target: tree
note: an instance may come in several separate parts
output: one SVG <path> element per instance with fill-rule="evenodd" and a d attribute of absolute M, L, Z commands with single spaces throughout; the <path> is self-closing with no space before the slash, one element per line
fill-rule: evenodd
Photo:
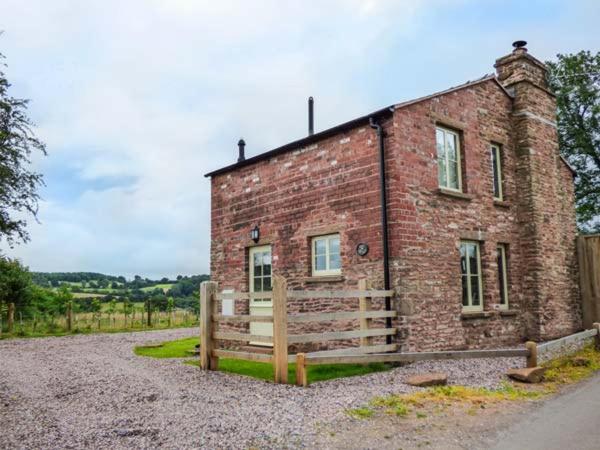
<path fill-rule="evenodd" d="M 582 51 L 576 54 L 557 55 L 557 62 L 548 62 L 550 87 L 557 97 L 559 146 L 561 153 L 577 171 L 575 187 L 577 218 L 580 229 L 584 232 L 600 232 L 600 53 L 593 54 L 588 51 Z"/>
<path fill-rule="evenodd" d="M 0 304 L 5 303 L 15 303 L 17 309 L 22 310 L 26 308 L 29 304 L 31 297 L 30 287 L 32 283 L 31 276 L 27 267 L 22 266 L 19 260 L 0 257 Z"/>
<path fill-rule="evenodd" d="M 22 217 L 22 213 L 28 213 L 37 218 L 39 196 L 37 190 L 43 183 L 42 175 L 30 169 L 30 158 L 33 151 L 39 151 L 46 155 L 45 144 L 35 136 L 32 130 L 33 124 L 27 115 L 28 100 L 11 97 L 8 93 L 10 85 L 2 69 L 5 65 L 0 63 L 0 240 L 5 239 L 11 247 L 17 241 L 26 242 L 30 239 L 26 229 L 26 222 Z M 5 57 L 0 53 L 0 61 Z"/>

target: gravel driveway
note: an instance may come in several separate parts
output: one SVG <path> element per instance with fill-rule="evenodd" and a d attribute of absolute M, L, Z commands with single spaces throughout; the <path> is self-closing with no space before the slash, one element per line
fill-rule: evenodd
<path fill-rule="evenodd" d="M 309 447 L 320 427 L 344 417 L 344 409 L 365 403 L 374 396 L 414 389 L 401 382 L 408 374 L 427 371 L 446 371 L 450 383 L 477 386 L 494 386 L 500 381 L 506 368 L 523 366 L 523 358 L 424 362 L 369 375 L 317 383 L 306 389 L 274 384 L 239 376 L 217 372 L 202 372 L 196 367 L 182 364 L 181 360 L 144 358 L 133 355 L 133 347 L 144 343 L 175 339 L 195 335 L 196 328 L 163 331 L 8 340 L 0 341 L 0 449 L 29 448 L 188 448 Z"/>

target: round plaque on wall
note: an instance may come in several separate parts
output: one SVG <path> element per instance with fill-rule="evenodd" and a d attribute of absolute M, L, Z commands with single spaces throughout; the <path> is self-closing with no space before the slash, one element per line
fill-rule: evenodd
<path fill-rule="evenodd" d="M 359 256 L 364 256 L 368 253 L 369 249 L 369 248 L 368 244 L 364 243 L 359 243 L 357 246 L 356 251 Z"/>

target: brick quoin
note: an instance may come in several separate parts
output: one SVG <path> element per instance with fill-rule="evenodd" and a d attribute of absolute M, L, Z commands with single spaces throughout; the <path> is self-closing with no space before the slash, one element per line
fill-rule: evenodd
<path fill-rule="evenodd" d="M 575 241 L 574 174 L 558 153 L 555 98 L 547 89 L 545 66 L 521 47 L 496 61 L 497 74 L 424 98 L 402 103 L 376 113 L 385 134 L 391 287 L 397 292 L 393 304 L 400 314 L 393 324 L 399 330 L 395 340 L 406 351 L 508 347 L 528 339 L 546 340 L 574 332 L 582 328 Z M 334 131 L 320 133 L 285 148 L 208 174 L 211 178 L 211 276 L 221 289 L 249 291 L 248 253 L 251 246 L 272 244 L 273 271 L 286 277 L 290 289 L 356 289 L 360 278 L 368 278 L 376 289 L 383 286 L 378 147 L 377 136 L 364 117 Z M 435 134 L 437 124 L 458 131 L 462 155 L 463 195 L 447 195 L 439 190 Z M 459 247 L 461 238 L 480 241 L 484 314 L 463 314 Z M 342 277 L 316 283 L 311 276 L 311 236 L 339 232 L 341 241 Z M 289 300 L 288 313 L 358 310 L 358 299 Z M 499 243 L 508 245 L 509 311 L 500 310 L 496 250 Z M 489 144 L 501 144 L 504 202 L 494 202 Z M 289 333 L 356 329 L 357 321 L 290 324 Z M 358 343 L 330 341 L 304 348 L 314 350 Z M 250 240 L 250 230 L 258 224 L 262 236 L 257 244 Z M 236 314 L 249 314 L 248 302 L 236 301 Z M 356 245 L 363 242 L 370 246 L 367 256 L 357 256 Z M 383 300 L 374 302 L 374 308 L 383 308 Z M 247 330 L 247 323 L 229 327 Z"/>

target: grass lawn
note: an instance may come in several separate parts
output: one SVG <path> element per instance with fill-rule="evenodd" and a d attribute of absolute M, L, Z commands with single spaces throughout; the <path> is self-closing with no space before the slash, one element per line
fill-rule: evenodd
<path fill-rule="evenodd" d="M 381 363 L 363 365 L 355 364 L 333 364 L 308 367 L 308 378 L 310 383 L 342 377 L 361 375 L 392 369 L 389 365 Z M 219 371 L 233 373 L 270 381 L 274 379 L 274 369 L 272 364 L 259 362 L 219 358 Z M 195 345 L 199 343 L 199 338 L 195 337 L 166 342 L 160 347 L 155 348 L 141 347 L 136 347 L 134 351 L 136 355 L 158 358 L 182 358 L 191 356 L 188 352 L 194 349 Z M 288 364 L 288 379 L 290 383 L 295 383 L 296 379 L 295 372 L 296 368 L 295 364 Z M 199 365 L 198 359 L 185 362 L 194 365 Z"/>

